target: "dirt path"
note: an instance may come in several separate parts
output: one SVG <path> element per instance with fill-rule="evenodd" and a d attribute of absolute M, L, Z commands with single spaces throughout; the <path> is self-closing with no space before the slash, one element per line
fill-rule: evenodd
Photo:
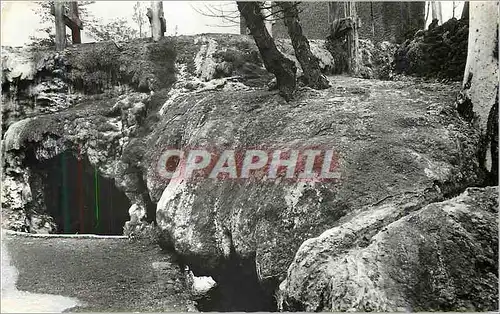
<path fill-rule="evenodd" d="M 16 282 L 18 278 L 18 271 L 12 264 L 9 254 L 3 241 L 1 242 L 1 251 L 2 259 L 1 264 L 2 286 L 1 311 L 3 313 L 19 313 L 36 312 L 40 313 L 47 312 L 61 312 L 69 308 L 77 306 L 79 302 L 75 299 L 57 295 L 32 293 L 23 291 L 19 291 L 16 287 Z"/>
<path fill-rule="evenodd" d="M 117 311 L 132 312 L 155 311 L 159 312 L 172 311 L 182 312 L 194 309 L 185 288 L 184 277 L 170 256 L 164 253 L 158 247 L 124 239 L 39 238 L 4 234 L 2 238 L 2 312 L 54 312 L 71 311 L 86 312 Z M 162 267 L 152 267 L 159 264 Z"/>

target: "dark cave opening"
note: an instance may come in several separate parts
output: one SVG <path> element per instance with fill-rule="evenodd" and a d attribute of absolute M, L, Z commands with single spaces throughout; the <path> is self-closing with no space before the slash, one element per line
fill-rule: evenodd
<path fill-rule="evenodd" d="M 277 308 L 276 300 L 273 292 L 277 286 L 277 282 L 269 282 L 266 284 L 259 282 L 255 266 L 255 258 L 243 259 L 238 258 L 233 253 L 221 273 L 215 279 L 218 285 L 204 298 L 197 300 L 197 309 L 203 312 L 275 312 Z"/>
<path fill-rule="evenodd" d="M 45 207 L 45 213 L 53 217 L 57 227 L 57 233 L 66 234 L 77 234 L 122 235 L 125 222 L 129 219 L 128 210 L 130 206 L 130 202 L 124 193 L 117 188 L 113 179 L 103 177 L 84 155 L 80 157 L 71 151 L 66 151 L 47 160 L 39 161 L 31 159 L 30 166 L 33 176 L 39 179 L 30 181 L 32 190 L 40 189 Z"/>

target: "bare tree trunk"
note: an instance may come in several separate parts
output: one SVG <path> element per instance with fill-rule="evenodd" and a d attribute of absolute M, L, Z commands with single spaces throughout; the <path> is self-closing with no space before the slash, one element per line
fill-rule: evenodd
<path fill-rule="evenodd" d="M 429 3 L 431 2 L 427 2 L 427 7 L 425 16 L 425 20 L 424 24 L 427 23 L 428 18 L 431 4 Z"/>
<path fill-rule="evenodd" d="M 437 6 L 436 1 L 431 1 L 431 10 L 432 18 L 433 22 L 435 20 L 439 20 L 437 12 Z M 441 22 L 440 20 L 439 22 Z"/>
<path fill-rule="evenodd" d="M 442 9 L 442 3 L 441 1 L 437 1 L 436 3 L 438 19 L 442 25 L 445 21 L 443 20 Z"/>
<path fill-rule="evenodd" d="M 69 5 L 70 5 L 69 14 L 70 12 L 70 20 L 73 22 L 71 26 L 72 36 L 72 43 L 75 44 L 81 44 L 81 34 L 80 30 L 82 27 L 82 23 L 79 17 L 78 9 L 78 5 L 77 1 L 71 1 Z"/>
<path fill-rule="evenodd" d="M 435 1 L 431 1 L 431 8 L 432 20 L 438 19 L 437 16 L 436 3 Z"/>
<path fill-rule="evenodd" d="M 335 74 L 341 74 L 349 71 L 348 35 L 354 30 L 354 21 L 348 15 L 348 6 L 346 2 L 329 2 L 329 15 L 331 20 L 330 27 L 330 31 L 327 40 L 328 49 L 335 58 L 334 69 L 333 68 Z"/>
<path fill-rule="evenodd" d="M 470 15 L 468 45 L 468 52 L 462 92 L 459 98 L 457 109 L 462 115 L 476 124 L 482 132 L 483 142 L 480 152 L 480 162 L 491 173 L 493 178 L 498 182 L 498 129 L 491 125 L 498 122 L 498 77 L 499 73 L 498 50 L 499 2 L 470 2 Z"/>
<path fill-rule="evenodd" d="M 371 26 L 372 36 L 375 37 L 375 24 L 374 15 L 373 6 L 373 2 L 370 2 L 370 20 Z"/>
<path fill-rule="evenodd" d="M 464 4 L 463 11 L 462 9 L 461 19 L 469 19 L 469 1 L 465 1 Z"/>
<path fill-rule="evenodd" d="M 63 50 L 66 46 L 66 26 L 64 20 L 64 2 L 60 1 L 55 1 L 54 4 L 55 25 L 56 29 L 56 35 L 55 40 L 56 46 L 56 50 L 61 51 L 59 50 Z"/>
<path fill-rule="evenodd" d="M 318 59 L 312 54 L 308 40 L 303 34 L 298 15 L 297 3 L 287 2 L 278 2 L 278 5 L 282 8 L 284 15 L 284 23 L 288 30 L 288 33 L 291 39 L 295 54 L 302 68 L 307 85 L 315 89 L 325 89 L 330 86 L 328 81 L 325 76 L 322 75 L 319 65 Z"/>
<path fill-rule="evenodd" d="M 343 4 L 340 2 L 329 2 L 328 10 L 329 10 L 328 14 L 329 18 L 329 25 L 331 25 L 334 21 L 339 19 L 345 17 L 343 13 L 342 14 Z"/>
<path fill-rule="evenodd" d="M 162 1 L 151 1 L 151 6 L 152 12 L 151 10 L 152 15 L 151 18 L 152 32 L 152 36 L 154 41 L 158 41 L 163 35 L 161 23 L 161 19 L 163 16 L 163 6 Z"/>
<path fill-rule="evenodd" d="M 270 35 L 265 26 L 263 17 L 261 12 L 261 8 L 258 2 L 237 2 L 238 9 L 246 22 L 249 30 L 255 41 L 263 60 L 265 66 L 267 70 L 275 75 L 280 93 L 287 101 L 291 99 L 296 88 L 296 67 L 294 62 L 284 57 L 277 48 L 272 37 Z"/>
<path fill-rule="evenodd" d="M 350 74 L 354 76 L 358 75 L 359 71 L 359 56 L 358 29 L 357 31 L 358 26 L 358 22 L 356 10 L 356 6 L 355 1 L 348 1 L 347 4 L 347 13 L 349 17 L 354 21 L 353 26 L 351 31 L 347 34 L 348 52 L 348 70 Z"/>
<path fill-rule="evenodd" d="M 442 18 L 441 2 L 439 1 L 431 1 L 432 13 L 432 18 L 433 20 L 437 19 L 439 21 L 439 25 L 443 23 Z"/>

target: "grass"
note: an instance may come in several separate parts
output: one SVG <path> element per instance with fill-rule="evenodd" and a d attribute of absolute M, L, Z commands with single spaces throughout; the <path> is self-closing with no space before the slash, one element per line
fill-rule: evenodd
<path fill-rule="evenodd" d="M 58 294 L 79 299 L 83 304 L 68 311 L 73 312 L 85 312 L 120 311 L 124 312 L 145 311 L 166 312 L 170 311 L 183 312 L 193 308 L 183 274 L 173 258 L 158 247 L 143 241 L 132 241 L 124 239 L 33 238 L 21 236 L 10 235 L 4 237 L 13 262 L 20 274 L 16 285 L 19 290 L 37 293 Z M 153 262 L 161 262 L 161 267 L 152 268 Z"/>

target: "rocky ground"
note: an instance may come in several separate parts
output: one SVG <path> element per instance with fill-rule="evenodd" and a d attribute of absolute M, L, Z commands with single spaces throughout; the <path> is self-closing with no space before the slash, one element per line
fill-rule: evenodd
<path fill-rule="evenodd" d="M 246 36 L 208 35 L 189 37 L 168 38 L 160 42 L 104 43 L 72 47 L 61 53 L 37 54 L 32 67 L 4 62 L 2 88 L 7 107 L 3 112 L 3 150 L 5 179 L 2 185 L 3 226 L 8 229 L 38 233 L 54 232 L 57 222 L 50 210 L 59 178 L 51 176 L 48 165 L 64 151 L 73 156 L 81 155 L 96 173 L 124 194 L 129 205 L 117 210 L 130 216 L 123 231 L 133 238 L 157 230 L 163 247 L 170 250 L 198 276 L 211 276 L 219 286 L 198 304 L 202 310 L 285 310 L 495 310 L 498 306 L 490 296 L 498 294 L 497 248 L 496 189 L 484 187 L 486 173 L 478 161 L 479 132 L 458 114 L 454 101 L 460 85 L 400 76 L 389 82 L 329 75 L 331 89 L 316 91 L 301 85 L 294 100 L 286 102 L 267 86 L 272 78 L 264 69 L 253 42 Z M 340 180 L 321 182 L 296 182 L 279 179 L 256 182 L 231 180 L 169 181 L 158 176 L 157 160 L 165 148 L 190 148 L 307 147 L 327 145 L 338 153 Z M 114 293 L 94 295 L 98 304 L 128 302 L 130 308 L 168 305 L 169 298 L 157 283 L 146 284 L 152 275 L 149 265 L 158 258 L 157 249 L 138 247 L 126 241 L 69 242 L 75 251 L 45 239 L 36 244 L 50 252 L 50 243 L 58 249 L 51 254 L 68 254 L 82 277 L 93 275 L 83 266 L 87 249 L 97 255 L 100 264 L 110 250 L 109 263 L 121 270 L 123 259 L 138 267 L 130 278 L 114 270 L 111 277 L 95 270 L 91 281 L 109 288 Z M 26 269 L 27 276 L 50 255 L 29 245 L 13 249 L 13 257 L 36 253 L 42 257 Z M 318 41 L 314 49 L 327 75 L 335 61 Z M 455 247 L 459 252 L 472 249 L 475 255 L 445 255 L 444 247 Z M 135 295 L 150 290 L 151 298 L 136 306 Z M 90 302 L 69 288 L 70 296 Z M 128 283 L 121 298 L 120 280 Z M 283 51 L 290 51 L 285 42 L 279 45 Z M 135 288 L 133 281 L 138 280 L 142 288 Z M 461 261 L 462 271 L 453 263 Z M 355 276 L 360 268 L 364 277 Z M 47 261 L 49 272 L 55 267 Z"/>

